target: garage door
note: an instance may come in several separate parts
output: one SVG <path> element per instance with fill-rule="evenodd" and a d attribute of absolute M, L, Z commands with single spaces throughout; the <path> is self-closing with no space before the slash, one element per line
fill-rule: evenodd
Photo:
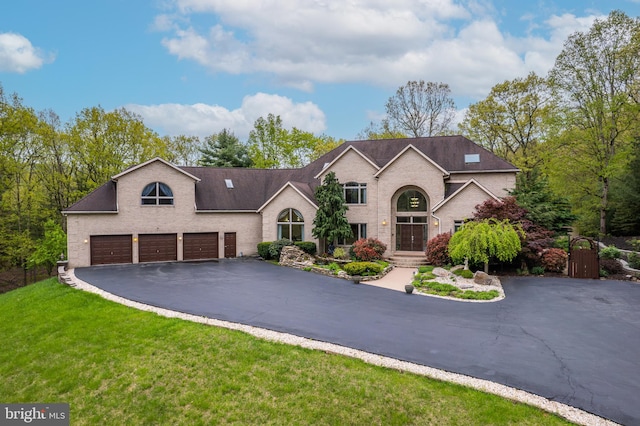
<path fill-rule="evenodd" d="M 173 261 L 177 260 L 177 241 L 176 234 L 140 234 L 138 240 L 139 262 L 150 262 Z"/>
<path fill-rule="evenodd" d="M 95 235 L 90 237 L 90 245 L 91 265 L 128 263 L 132 263 L 132 235 Z"/>
<path fill-rule="evenodd" d="M 218 259 L 218 232 L 215 233 L 185 233 L 183 236 L 183 259 L 186 260 L 211 259 Z"/>

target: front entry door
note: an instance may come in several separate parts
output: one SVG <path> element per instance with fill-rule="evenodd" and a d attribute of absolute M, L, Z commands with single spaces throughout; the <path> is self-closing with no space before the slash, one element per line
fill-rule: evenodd
<path fill-rule="evenodd" d="M 424 230 L 426 225 L 422 224 L 398 224 L 399 231 L 397 236 L 399 239 L 398 246 L 398 250 L 403 251 L 425 251 Z"/>
<path fill-rule="evenodd" d="M 224 233 L 224 258 L 231 258 L 236 257 L 236 233 L 235 232 L 231 233 Z"/>

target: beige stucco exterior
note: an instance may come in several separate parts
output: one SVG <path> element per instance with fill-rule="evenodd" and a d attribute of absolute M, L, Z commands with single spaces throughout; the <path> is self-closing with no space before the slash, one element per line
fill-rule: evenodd
<path fill-rule="evenodd" d="M 133 263 L 138 263 L 137 236 L 141 234 L 177 234 L 177 261 L 183 260 L 182 234 L 186 233 L 218 232 L 219 257 L 224 257 L 224 233 L 236 233 L 236 255 L 256 255 L 258 242 L 276 240 L 278 236 L 277 217 L 284 209 L 296 209 L 304 218 L 304 240 L 319 242 L 312 237 L 313 222 L 317 208 L 312 198 L 293 183 L 286 183 L 259 208 L 252 210 L 197 211 L 195 201 L 198 178 L 161 160 L 153 160 L 114 177 L 117 187 L 117 212 L 67 212 L 68 246 L 69 261 L 72 268 L 91 265 L 90 245 L 91 235 L 131 235 L 133 242 Z M 399 217 L 404 221 L 409 217 L 423 228 L 427 240 L 440 233 L 453 231 L 456 222 L 472 216 L 475 206 L 490 198 L 496 199 L 507 195 L 507 191 L 515 186 L 516 171 L 492 171 L 468 173 L 447 172 L 417 149 L 410 145 L 383 166 L 377 165 L 353 147 L 349 147 L 323 169 L 315 178 L 319 185 L 328 172 L 334 172 L 341 184 L 352 182 L 366 185 L 366 203 L 348 205 L 347 220 L 353 224 L 366 224 L 367 237 L 375 237 L 387 245 L 387 258 L 401 249 L 399 229 L 406 229 L 404 222 L 398 227 Z M 141 205 L 141 194 L 144 187 L 151 182 L 162 182 L 170 187 L 174 196 L 174 205 Z M 397 213 L 396 208 L 398 199 L 405 190 L 416 190 L 426 198 L 426 211 Z M 454 184 L 458 190 L 452 194 L 447 192 L 447 184 Z"/>

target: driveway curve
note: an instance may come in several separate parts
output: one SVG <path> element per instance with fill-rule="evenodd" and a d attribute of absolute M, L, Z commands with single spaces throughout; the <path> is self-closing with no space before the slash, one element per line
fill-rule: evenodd
<path fill-rule="evenodd" d="M 631 282 L 548 278 L 507 278 L 502 281 L 507 299 L 493 303 L 465 303 L 406 294 L 373 286 L 351 284 L 347 281 L 278 266 L 252 259 L 234 259 L 200 263 L 170 263 L 104 266 L 75 269 L 77 277 L 106 291 L 128 299 L 172 310 L 279 331 L 497 382 L 579 408 L 622 424 L 640 424 L 640 308 L 640 285 Z"/>

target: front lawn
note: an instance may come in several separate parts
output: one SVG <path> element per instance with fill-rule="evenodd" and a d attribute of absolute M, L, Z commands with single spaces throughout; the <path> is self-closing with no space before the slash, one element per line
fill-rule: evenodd
<path fill-rule="evenodd" d="M 467 388 L 367 364 L 355 359 L 261 340 L 243 333 L 159 316 L 129 308 L 59 284 L 51 279 L 0 295 L 0 378 L 0 402 L 69 402 L 71 410 L 71 425 L 115 425 L 154 424 L 163 425 L 240 424 L 527 424 L 535 425 L 568 424 L 560 418 L 537 409 Z"/>

